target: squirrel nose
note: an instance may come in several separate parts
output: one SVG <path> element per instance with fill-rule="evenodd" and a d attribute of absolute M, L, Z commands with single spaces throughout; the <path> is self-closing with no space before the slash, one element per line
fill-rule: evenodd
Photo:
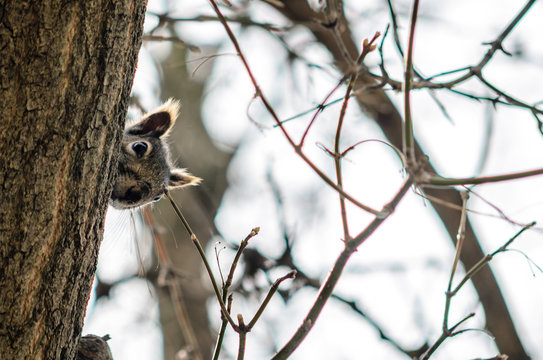
<path fill-rule="evenodd" d="M 126 202 L 132 204 L 136 203 L 142 199 L 147 193 L 146 188 L 142 187 L 135 185 L 136 186 L 132 186 L 124 193 L 124 198 Z"/>

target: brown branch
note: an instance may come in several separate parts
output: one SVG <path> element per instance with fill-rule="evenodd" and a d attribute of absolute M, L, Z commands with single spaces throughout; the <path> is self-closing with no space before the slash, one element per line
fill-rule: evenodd
<path fill-rule="evenodd" d="M 518 107 L 530 110 L 534 115 L 538 123 L 539 130 L 543 133 L 543 122 L 539 119 L 538 115 L 543 115 L 543 111 L 536 106 L 527 104 L 526 102 L 513 98 L 490 83 L 482 75 L 482 71 L 491 60 L 498 50 L 510 55 L 503 48 L 503 42 L 530 9 L 536 0 L 529 0 L 510 23 L 506 27 L 492 42 L 486 44 L 491 46 L 477 65 L 465 67 L 448 71 L 425 78 L 417 72 L 416 74 L 419 79 L 411 84 L 411 89 L 426 89 L 430 90 L 445 89 L 466 96 L 467 94 L 454 89 L 458 85 L 474 77 L 478 78 L 483 84 L 494 92 L 499 96 L 504 98 L 507 104 Z M 378 75 L 372 74 L 376 80 L 380 81 L 382 85 L 388 84 L 395 89 L 401 88 L 402 82 L 397 80 L 391 79 L 385 69 L 382 62 L 380 66 L 382 75 Z M 394 35 L 394 41 L 399 51 L 403 56 L 403 51 L 400 44 L 397 31 L 398 26 L 396 16 L 390 0 L 388 0 L 388 4 L 393 25 Z M 434 82 L 431 80 L 444 75 L 449 75 L 458 72 L 466 72 L 464 74 L 455 79 L 445 82 Z M 474 99 L 482 99 L 497 103 L 497 99 L 490 99 L 485 97 L 473 96 L 467 96 Z M 406 115 L 406 125 L 409 119 Z"/>
<path fill-rule="evenodd" d="M 245 331 L 246 327 L 242 314 L 238 314 L 238 328 L 240 329 L 239 334 L 239 343 L 237 360 L 242 360 L 244 359 L 245 351 L 246 337 L 247 331 Z"/>
<path fill-rule="evenodd" d="M 269 290 L 264 300 L 259 307 L 253 318 L 251 320 L 246 329 L 247 332 L 251 331 L 251 330 L 259 319 L 269 302 L 278 289 L 279 285 L 284 281 L 288 279 L 294 279 L 296 275 L 296 270 L 293 270 L 288 273 L 275 281 L 272 286 Z"/>
<path fill-rule="evenodd" d="M 209 1 L 224 27 L 240 58 L 250 78 L 255 90 L 255 96 L 259 97 L 267 111 L 272 117 L 289 143 L 306 164 L 310 166 L 315 173 L 326 183 L 347 199 L 360 208 L 377 216 L 378 217 L 383 217 L 387 215 L 359 202 L 341 189 L 320 169 L 304 154 L 302 150 L 294 141 L 284 126 L 273 108 L 263 93 L 247 61 L 235 36 L 229 26 L 225 18 L 222 14 L 215 1 L 216 0 L 209 0 Z"/>
<path fill-rule="evenodd" d="M 159 286 L 166 286 L 170 295 L 176 317 L 177 322 L 181 330 L 183 337 L 186 342 L 188 350 L 193 358 L 197 360 L 203 359 L 197 338 L 187 313 L 186 307 L 184 302 L 181 288 L 178 277 L 173 269 L 172 262 L 167 252 L 158 228 L 158 224 L 149 207 L 142 208 L 142 215 L 143 219 L 150 229 L 152 233 L 153 241 L 158 259 L 160 268 L 160 275 L 157 282 Z M 168 279 L 173 273 L 174 279 Z"/>
<path fill-rule="evenodd" d="M 449 331 L 448 323 L 450 306 L 452 298 L 454 295 L 451 290 L 454 277 L 460 260 L 460 256 L 465 238 L 465 231 L 467 215 L 466 209 L 467 205 L 468 196 L 466 192 L 463 192 L 460 194 L 463 202 L 458 233 L 457 237 L 456 250 L 447 288 L 446 295 L 445 307 L 443 319 L 443 323 L 442 327 L 443 333 L 448 333 Z"/>
<path fill-rule="evenodd" d="M 223 285 L 222 290 L 222 294 L 223 300 L 226 304 L 228 298 L 228 303 L 227 310 L 230 314 L 231 300 L 232 302 L 232 294 L 229 295 L 228 292 L 232 283 L 234 274 L 238 263 L 240 259 L 243 252 L 248 245 L 250 239 L 258 234 L 261 228 L 257 227 L 252 229 L 245 239 L 241 241 L 233 261 L 231 265 L 229 273 L 226 281 Z M 223 341 L 228 320 L 222 315 L 222 321 L 221 328 L 218 335 L 214 352 L 213 359 L 217 360 L 219 356 Z"/>
<path fill-rule="evenodd" d="M 459 231 L 459 240 L 455 259 L 446 295 L 446 302 L 443 326 L 441 335 L 432 345 L 420 358 L 420 360 L 427 360 L 439 347 L 447 338 L 457 335 L 463 332 L 463 330 L 455 331 L 462 323 L 475 315 L 475 313 L 471 313 L 450 328 L 448 326 L 448 315 L 450 303 L 451 300 L 466 283 L 478 272 L 492 260 L 494 256 L 507 250 L 508 246 L 512 244 L 522 233 L 535 225 L 535 221 L 525 226 L 499 248 L 492 253 L 485 256 L 467 272 L 458 285 L 452 290 L 452 282 L 456 266 L 457 257 L 462 247 L 465 223 L 465 202 L 467 198 L 463 196 L 464 204 L 464 210 L 462 214 L 462 219 Z"/>
<path fill-rule="evenodd" d="M 404 143 L 403 150 L 407 160 L 408 166 L 408 170 L 416 164 L 414 144 L 413 124 L 410 100 L 410 94 L 412 86 L 413 67 L 414 36 L 416 23 L 418 16 L 419 1 L 415 0 L 413 4 L 412 16 L 411 17 L 409 38 L 407 54 L 405 61 L 404 86 L 403 88 L 404 94 L 404 118 L 405 122 L 404 133 Z"/>
<path fill-rule="evenodd" d="M 238 328 L 231 317 L 222 298 L 221 293 L 217 284 L 209 263 L 205 255 L 205 252 L 200 243 L 198 239 L 192 230 L 190 226 L 177 205 L 174 201 L 166 187 L 163 187 L 163 191 L 169 200 L 175 212 L 178 217 L 182 222 L 190 237 L 193 243 L 196 247 L 201 258 L 204 264 L 220 306 L 222 313 L 234 330 L 238 331 Z"/>
<path fill-rule="evenodd" d="M 294 241 L 289 234 L 284 217 L 285 215 L 283 209 L 282 199 L 279 192 L 278 186 L 271 175 L 269 175 L 273 193 L 278 206 L 277 212 L 282 215 L 280 218 L 279 224 L 285 244 L 285 248 L 282 255 L 278 258 L 274 259 L 272 268 L 260 266 L 262 264 L 256 264 L 257 268 L 267 274 L 272 269 L 286 266 L 297 271 L 296 279 L 298 284 L 302 284 L 303 287 L 309 287 L 318 291 L 321 287 L 321 281 L 310 277 L 298 266 L 294 262 L 292 254 L 292 245 Z M 381 339 L 388 342 L 398 350 L 411 358 L 418 356 L 424 352 L 428 347 L 425 343 L 418 349 L 409 350 L 404 348 L 390 336 L 386 332 L 380 325 L 355 302 L 337 294 L 333 293 L 330 297 L 346 305 L 356 314 L 360 316 L 371 326 L 378 332 Z M 264 258 L 264 256 L 257 254 L 258 257 Z M 341 154 L 344 156 L 348 149 Z M 400 151 L 396 150 L 399 155 L 402 155 Z M 382 142 L 379 139 L 374 141 Z"/>
<path fill-rule="evenodd" d="M 510 354 L 512 358 L 523 359 L 527 357 L 514 326 L 501 292 L 491 271 L 487 268 L 483 268 L 472 280 L 485 310 L 488 329 L 494 334 L 496 343 L 501 352 Z M 391 144 L 399 148 L 402 148 L 402 118 L 392 103 L 374 77 L 368 73 L 362 73 L 358 79 L 356 89 L 362 88 L 366 89 L 357 96 L 357 100 L 362 109 L 376 121 Z M 293 22 L 297 24 L 317 24 L 323 20 L 322 15 L 312 11 L 305 0 L 286 0 L 277 9 Z M 339 70 L 346 74 L 349 70 L 348 64 L 343 62 L 336 43 L 326 28 L 315 26 L 307 27 L 314 35 L 317 41 L 327 48 L 333 57 Z M 461 259 L 465 267 L 471 267 L 484 256 L 469 220 L 466 225 L 466 237 Z M 457 210 L 444 206 L 437 202 L 431 202 L 453 240 L 458 228 L 458 215 Z M 440 199 L 444 204 L 451 204 L 460 207 L 461 201 L 458 191 L 452 188 L 441 189 L 424 188 L 426 195 Z M 338 20 L 344 30 L 342 35 L 349 52 L 354 56 L 358 51 L 354 42 L 351 28 L 343 17 Z M 420 147 L 416 142 L 415 150 L 418 154 L 422 154 Z"/>
<path fill-rule="evenodd" d="M 155 28 L 150 31 L 150 34 L 167 23 L 188 22 L 220 22 L 219 18 L 215 16 L 201 15 L 193 17 L 173 17 L 167 14 L 160 14 L 149 11 L 145 13 L 159 18 L 159 22 Z M 291 28 L 288 26 L 279 26 L 269 23 L 256 22 L 248 16 L 240 15 L 232 17 L 225 17 L 229 23 L 237 23 L 243 26 L 253 26 L 263 28 L 263 29 L 275 32 L 280 31 L 286 31 Z"/>
<path fill-rule="evenodd" d="M 336 260 L 332 269 L 323 285 L 319 291 L 317 298 L 300 326 L 296 332 L 277 354 L 273 356 L 272 360 L 281 360 L 286 359 L 292 354 L 305 338 L 312 328 L 325 305 L 332 294 L 350 257 L 364 241 L 368 239 L 395 209 L 408 190 L 411 186 L 412 182 L 411 178 L 408 178 L 393 199 L 386 206 L 388 215 L 383 218 L 376 218 L 357 236 L 351 240 L 345 242 L 345 247 Z"/>

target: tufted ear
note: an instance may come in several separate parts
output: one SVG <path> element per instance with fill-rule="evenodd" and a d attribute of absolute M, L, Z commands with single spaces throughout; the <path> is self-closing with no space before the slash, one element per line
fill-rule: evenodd
<path fill-rule="evenodd" d="M 202 179 L 194 176 L 189 173 L 184 169 L 172 169 L 169 178 L 168 189 L 179 188 L 189 186 L 194 186 L 199 184 L 202 180 Z"/>
<path fill-rule="evenodd" d="M 177 100 L 170 99 L 152 112 L 145 115 L 140 121 L 126 128 L 126 134 L 145 136 L 145 135 L 149 136 L 160 137 L 166 134 L 174 124 L 178 115 L 180 104 Z"/>

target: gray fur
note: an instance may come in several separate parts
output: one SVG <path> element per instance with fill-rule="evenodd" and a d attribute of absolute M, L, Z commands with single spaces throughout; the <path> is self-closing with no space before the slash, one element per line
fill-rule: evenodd
<path fill-rule="evenodd" d="M 144 116 L 141 120 L 134 124 L 126 127 L 123 137 L 117 179 L 111 197 L 111 205 L 118 209 L 126 209 L 141 206 L 160 199 L 164 193 L 162 187 L 166 186 L 167 190 L 198 184 L 202 179 L 192 176 L 183 169 L 173 168 L 170 158 L 168 145 L 165 140 L 169 131 L 174 124 L 179 110 L 179 103 L 170 99 L 156 110 Z"/>

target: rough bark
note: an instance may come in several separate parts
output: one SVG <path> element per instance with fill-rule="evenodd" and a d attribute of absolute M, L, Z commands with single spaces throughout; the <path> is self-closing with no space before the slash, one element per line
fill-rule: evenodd
<path fill-rule="evenodd" d="M 73 359 L 79 339 L 95 268 L 98 249 L 102 235 L 103 221 L 116 168 L 116 160 L 141 37 L 146 0 L 116 1 L 29 1 L 13 0 L 0 2 L 0 85 L 0 184 L 2 203 L 0 210 L 0 351 L 3 359 Z"/>
<path fill-rule="evenodd" d="M 484 267 L 472 280 L 473 284 L 477 291 L 485 312 L 487 329 L 491 332 L 500 351 L 514 359 L 528 359 L 514 326 L 513 322 L 497 282 L 489 267 Z M 295 23 L 302 24 L 308 27 L 315 37 L 332 55 L 339 70 L 345 72 L 350 70 L 336 39 L 329 28 L 323 25 L 330 23 L 322 15 L 314 12 L 305 0 L 283 1 L 284 7 L 278 8 L 284 15 Z M 391 101 L 381 88 L 369 91 L 362 92 L 356 99 L 361 107 L 381 128 L 384 134 L 390 143 L 401 149 L 402 145 L 402 117 Z M 466 268 L 470 268 L 484 256 L 483 252 L 471 225 L 468 220 L 466 228 L 466 236 L 462 253 L 461 260 Z M 435 203 L 432 203 L 443 224 L 450 235 L 452 241 L 455 242 L 460 216 L 459 212 Z M 356 59 L 359 54 L 348 23 L 342 14 L 338 13 L 336 26 L 341 32 L 341 38 L 351 58 Z M 426 193 L 449 203 L 461 206 L 461 199 L 459 193 L 454 189 L 426 189 Z M 375 80 L 366 74 L 358 79 L 357 88 L 363 88 L 376 84 Z M 417 143 L 416 152 L 419 157 L 423 153 Z"/>

